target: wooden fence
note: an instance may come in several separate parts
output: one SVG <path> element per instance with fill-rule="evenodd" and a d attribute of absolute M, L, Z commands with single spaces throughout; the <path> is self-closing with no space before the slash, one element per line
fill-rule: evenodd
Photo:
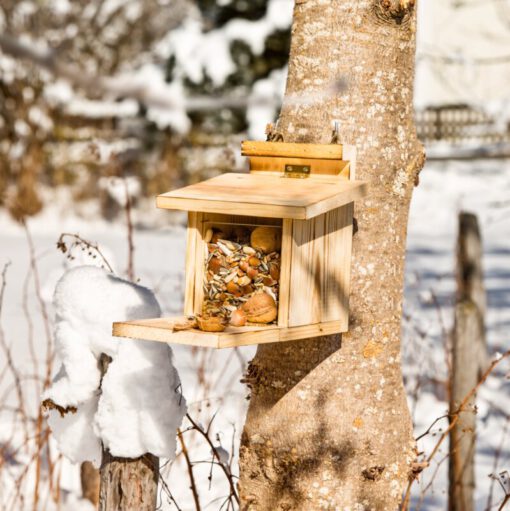
<path fill-rule="evenodd" d="M 445 141 L 453 144 L 476 143 L 482 145 L 504 143 L 510 143 L 510 123 L 503 129 L 498 125 L 493 117 L 481 109 L 477 109 L 468 105 L 447 105 L 438 107 L 431 107 L 421 110 L 417 110 L 415 114 L 418 137 L 425 144 L 441 141 Z"/>

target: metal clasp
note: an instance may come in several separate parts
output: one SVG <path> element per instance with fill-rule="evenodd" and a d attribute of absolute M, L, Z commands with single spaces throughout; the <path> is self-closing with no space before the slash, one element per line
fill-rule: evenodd
<path fill-rule="evenodd" d="M 305 178 L 309 177 L 311 170 L 311 165 L 299 165 L 285 164 L 284 176 L 290 178 Z"/>

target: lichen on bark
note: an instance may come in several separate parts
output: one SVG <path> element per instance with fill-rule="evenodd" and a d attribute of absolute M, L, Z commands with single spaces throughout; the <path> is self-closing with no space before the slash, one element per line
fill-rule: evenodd
<path fill-rule="evenodd" d="M 400 337 L 405 247 L 408 212 L 412 190 L 423 161 L 423 150 L 416 138 L 412 102 L 415 44 L 415 10 L 413 2 L 406 2 L 406 10 L 400 24 L 391 15 L 384 20 L 375 13 L 379 0 L 308 0 L 295 5 L 287 86 L 278 126 L 287 142 L 330 143 L 332 120 L 339 121 L 339 142 L 357 145 L 357 178 L 371 182 L 369 196 L 354 207 L 358 230 L 354 238 L 350 308 L 350 330 L 347 334 L 272 345 L 260 345 L 249 369 L 251 401 L 242 437 L 240 458 L 242 510 L 312 510 L 316 509 L 393 510 L 397 508 L 415 457 L 411 420 L 403 387 L 400 360 Z"/>

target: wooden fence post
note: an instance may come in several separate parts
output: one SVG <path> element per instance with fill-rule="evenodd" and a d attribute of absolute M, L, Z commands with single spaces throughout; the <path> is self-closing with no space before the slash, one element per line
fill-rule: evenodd
<path fill-rule="evenodd" d="M 99 511 L 154 511 L 157 504 L 157 490 L 159 478 L 159 458 L 149 453 L 137 458 L 123 458 L 112 456 L 107 449 L 103 448 L 102 461 L 100 471 Z M 112 359 L 108 355 L 102 354 L 99 363 L 102 375 L 104 376 Z"/>
<path fill-rule="evenodd" d="M 457 254 L 457 296 L 455 308 L 455 322 L 453 335 L 450 407 L 450 416 L 454 413 L 463 398 L 477 383 L 481 373 L 487 362 L 487 353 L 485 339 L 484 318 L 486 303 L 481 260 L 482 256 L 482 248 L 480 232 L 476 216 L 470 213 L 460 212 L 459 217 L 459 228 Z M 476 448 L 476 418 L 473 408 L 475 404 L 474 396 L 450 433 L 449 480 L 449 511 L 474 511 L 474 490 L 475 486 L 474 459 Z"/>

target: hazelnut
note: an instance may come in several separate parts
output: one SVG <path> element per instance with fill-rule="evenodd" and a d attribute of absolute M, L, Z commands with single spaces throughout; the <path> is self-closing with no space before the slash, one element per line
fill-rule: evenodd
<path fill-rule="evenodd" d="M 277 315 L 277 309 L 275 301 L 268 293 L 259 293 L 254 295 L 243 304 L 242 309 L 245 312 L 247 320 L 254 323 L 270 323 L 276 319 Z"/>
<path fill-rule="evenodd" d="M 222 261 L 217 257 L 212 257 L 209 262 L 208 265 L 208 270 L 212 271 L 215 274 L 217 274 L 223 265 L 222 266 Z"/>
<path fill-rule="evenodd" d="M 251 266 L 255 268 L 257 268 L 260 266 L 261 262 L 257 257 L 253 256 L 249 258 L 248 263 Z"/>
<path fill-rule="evenodd" d="M 227 292 L 237 297 L 241 296 L 242 295 L 241 291 L 239 287 L 234 281 L 229 281 L 226 287 Z"/>
<path fill-rule="evenodd" d="M 263 282 L 264 285 L 270 287 L 276 284 L 277 282 L 270 277 L 264 277 Z"/>
<path fill-rule="evenodd" d="M 252 280 L 256 278 L 259 272 L 258 271 L 256 268 L 249 267 L 246 273 L 247 276 Z"/>
<path fill-rule="evenodd" d="M 230 323 L 232 326 L 241 327 L 245 325 L 247 320 L 246 315 L 244 311 L 240 309 L 236 309 L 238 310 L 233 311 L 230 317 Z"/>
<path fill-rule="evenodd" d="M 249 284 L 243 287 L 242 290 L 243 295 L 248 295 L 254 292 L 255 290 L 253 286 Z"/>

